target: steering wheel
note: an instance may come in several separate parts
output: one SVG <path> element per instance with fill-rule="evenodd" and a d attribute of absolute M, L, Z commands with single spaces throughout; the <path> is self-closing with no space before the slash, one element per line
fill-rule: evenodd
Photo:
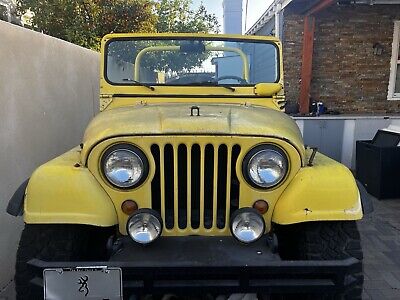
<path fill-rule="evenodd" d="M 215 79 L 218 82 L 223 80 L 230 79 L 236 80 L 240 83 L 243 84 L 247 84 L 248 82 L 244 79 L 238 76 L 231 75 L 227 75 L 225 76 L 221 76 Z"/>

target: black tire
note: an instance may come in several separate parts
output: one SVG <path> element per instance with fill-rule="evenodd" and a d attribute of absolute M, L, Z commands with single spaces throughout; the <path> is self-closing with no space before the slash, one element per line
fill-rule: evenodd
<path fill-rule="evenodd" d="M 16 265 L 15 282 L 16 296 L 17 300 L 39 299 L 43 299 L 43 290 L 29 283 L 34 277 L 32 270 L 28 267 L 27 262 L 32 259 L 36 258 L 48 261 L 83 261 L 106 260 L 107 256 L 106 244 L 107 240 L 114 232 L 114 227 L 103 228 L 84 225 L 57 225 L 53 224 L 45 225 L 30 225 L 26 224 L 21 236 L 17 252 Z"/>
<path fill-rule="evenodd" d="M 311 222 L 292 225 L 281 225 L 275 226 L 275 231 L 278 237 L 279 253 L 282 259 L 287 260 L 328 260 L 343 259 L 353 257 L 361 261 L 363 260 L 363 254 L 360 241 L 360 235 L 355 221 L 336 221 L 334 222 Z M 364 277 L 362 267 L 351 275 L 357 282 L 354 286 L 346 291 L 340 298 L 345 299 L 361 299 L 362 295 Z"/>

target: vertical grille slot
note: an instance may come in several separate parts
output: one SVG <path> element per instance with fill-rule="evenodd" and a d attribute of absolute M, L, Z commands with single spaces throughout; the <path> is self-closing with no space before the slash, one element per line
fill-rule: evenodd
<path fill-rule="evenodd" d="M 204 227 L 208 229 L 212 228 L 213 208 L 214 183 L 214 149 L 213 145 L 209 144 L 205 147 L 204 170 Z"/>
<path fill-rule="evenodd" d="M 200 154 L 201 156 L 200 145 L 196 144 L 192 146 L 191 153 L 191 198 L 191 226 L 195 229 L 199 228 L 200 224 Z"/>
<path fill-rule="evenodd" d="M 180 229 L 185 229 L 187 225 L 187 149 L 186 145 L 182 144 L 178 146 L 178 163 L 177 165 L 178 169 L 177 171 L 178 177 L 178 225 Z"/>
<path fill-rule="evenodd" d="M 222 144 L 217 146 L 212 144 L 201 145 L 196 143 L 191 146 L 183 144 L 174 144 L 170 143 L 163 146 L 152 144 L 151 149 L 155 164 L 155 173 L 151 185 L 152 197 L 151 201 L 153 209 L 159 211 L 163 219 L 166 230 L 178 229 L 193 233 L 197 230 L 227 230 L 231 212 L 237 209 L 239 205 L 239 183 L 236 173 L 236 163 L 241 150 L 239 145 L 229 146 Z"/>
<path fill-rule="evenodd" d="M 164 201 L 165 213 L 165 218 L 164 222 L 167 229 L 172 229 L 174 226 L 174 196 L 175 198 L 174 191 L 174 158 L 173 147 L 170 143 L 164 146 L 164 178 L 160 178 L 165 182 L 164 186 L 165 190 L 165 197 Z"/>
<path fill-rule="evenodd" d="M 154 177 L 151 184 L 152 200 L 151 198 L 152 208 L 160 213 L 161 213 L 161 193 L 160 172 L 160 149 L 158 145 L 153 144 L 151 147 L 151 152 L 153 156 L 155 163 L 156 169 L 155 167 L 155 172 Z"/>
<path fill-rule="evenodd" d="M 227 191 L 227 174 L 229 166 L 227 165 L 228 157 L 228 149 L 226 145 L 220 145 L 218 149 L 218 166 L 217 197 L 218 201 L 217 202 L 217 211 L 216 218 L 217 222 L 217 226 L 220 230 L 225 227 L 226 219 L 226 215 L 225 211 L 227 206 L 226 207 Z"/>
<path fill-rule="evenodd" d="M 239 181 L 237 177 L 235 169 L 236 167 L 236 163 L 239 156 L 241 150 L 239 145 L 234 145 L 232 149 L 231 168 L 231 176 L 230 201 L 230 212 L 232 212 L 238 209 L 239 207 L 239 189 L 240 191 Z"/>

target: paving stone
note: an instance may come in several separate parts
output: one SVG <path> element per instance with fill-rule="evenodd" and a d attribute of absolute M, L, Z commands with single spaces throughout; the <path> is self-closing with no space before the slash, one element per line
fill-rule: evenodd
<path fill-rule="evenodd" d="M 392 273 L 400 282 L 400 270 L 396 271 L 393 271 Z"/>
<path fill-rule="evenodd" d="M 381 271 L 377 271 L 376 269 L 373 269 L 366 271 L 366 269 L 364 266 L 364 272 L 365 276 L 367 276 L 369 280 L 384 280 L 384 278 Z M 365 278 L 366 280 L 368 279 L 366 278 Z"/>
<path fill-rule="evenodd" d="M 384 279 L 391 287 L 391 288 L 400 290 L 400 281 L 390 272 L 383 272 L 382 275 Z"/>
<path fill-rule="evenodd" d="M 396 289 L 382 289 L 381 291 L 384 296 L 385 297 L 389 299 L 400 299 L 400 290 Z"/>
<path fill-rule="evenodd" d="M 379 237 L 373 236 L 371 237 L 370 238 L 370 239 L 377 249 L 378 249 L 382 251 L 386 251 L 387 252 L 391 250 L 391 249 L 385 246 L 382 242 Z"/>
<path fill-rule="evenodd" d="M 400 251 L 398 250 L 394 251 L 391 251 L 387 252 L 387 251 L 385 252 L 387 256 L 389 256 L 393 262 L 397 265 L 400 265 Z"/>
<path fill-rule="evenodd" d="M 369 296 L 371 300 L 387 300 L 387 298 L 382 294 L 381 290 L 380 290 L 374 289 L 376 290 L 367 290 L 365 293 Z"/>
<path fill-rule="evenodd" d="M 364 255 L 364 270 L 365 278 L 363 299 L 371 299 L 375 300 L 388 299 L 400 299 L 400 204 L 400 200 L 390 200 L 380 201 L 373 199 L 375 210 L 371 215 L 365 216 L 363 220 L 358 223 L 361 236 Z"/>
<path fill-rule="evenodd" d="M 367 293 L 364 289 L 362 296 L 362 299 L 364 300 L 368 300 L 372 299 Z"/>
<path fill-rule="evenodd" d="M 384 280 L 365 280 L 364 283 L 364 289 L 368 291 L 368 290 L 375 289 L 391 289 L 391 286 Z"/>
<path fill-rule="evenodd" d="M 15 293 L 14 282 L 9 282 L 0 292 L 0 300 L 14 300 L 16 297 Z"/>

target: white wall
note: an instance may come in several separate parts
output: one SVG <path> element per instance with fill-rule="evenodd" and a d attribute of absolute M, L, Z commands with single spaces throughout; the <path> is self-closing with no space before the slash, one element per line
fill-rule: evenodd
<path fill-rule="evenodd" d="M 99 54 L 66 42 L 4 22 L 0 21 L 0 189 L 0 289 L 4 288 L 14 276 L 15 254 L 23 220 L 7 215 L 5 211 L 9 199 L 17 188 L 32 172 L 39 165 L 79 144 L 85 127 L 98 109 Z"/>
<path fill-rule="evenodd" d="M 371 140 L 379 129 L 390 127 L 388 126 L 400 128 L 400 116 L 344 116 L 324 116 L 311 118 L 307 117 L 296 117 L 294 118 L 302 133 L 306 144 L 310 146 L 317 146 L 321 152 L 341 162 L 351 169 L 355 170 L 356 164 L 356 140 Z"/>

